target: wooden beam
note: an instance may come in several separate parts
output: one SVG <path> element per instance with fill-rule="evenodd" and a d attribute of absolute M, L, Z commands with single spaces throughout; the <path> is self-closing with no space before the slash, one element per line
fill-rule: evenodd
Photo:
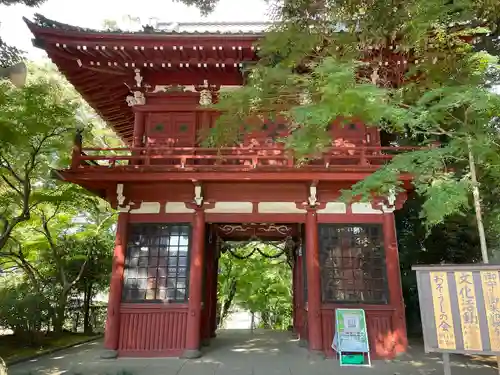
<path fill-rule="evenodd" d="M 82 183 L 86 181 L 121 181 L 126 182 L 137 181 L 137 182 L 154 181 L 251 181 L 256 182 L 273 181 L 277 182 L 310 181 L 312 173 L 315 178 L 321 181 L 331 181 L 356 182 L 361 180 L 371 175 L 374 171 L 360 172 L 322 172 L 311 170 L 268 172 L 244 172 L 240 171 L 234 172 L 162 172 L 160 165 L 157 172 L 151 172 L 152 167 L 147 168 L 140 170 L 126 171 L 119 168 L 111 168 L 104 171 L 60 171 L 61 175 L 68 181 L 76 183 Z M 403 174 L 399 177 L 401 181 L 412 181 L 412 176 L 408 174 Z"/>

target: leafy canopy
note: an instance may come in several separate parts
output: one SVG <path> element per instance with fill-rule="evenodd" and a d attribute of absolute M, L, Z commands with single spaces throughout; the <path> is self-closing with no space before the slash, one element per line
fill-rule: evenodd
<path fill-rule="evenodd" d="M 246 120 L 253 117 L 281 115 L 288 119 L 290 134 L 283 141 L 299 158 L 308 159 L 318 157 L 331 142 L 328 126 L 335 118 L 349 121 L 356 118 L 391 135 L 393 145 L 429 146 L 438 140 L 442 146 L 418 150 L 395 157 L 391 162 L 344 194 L 344 198 L 368 200 L 375 194 L 385 194 L 392 188 L 400 188 L 399 175 L 403 172 L 413 173 L 416 191 L 426 198 L 422 213 L 429 225 L 434 225 L 453 213 L 467 210 L 472 185 L 468 168 L 469 150 L 485 173 L 495 173 L 498 168 L 498 132 L 495 123 L 500 107 L 500 98 L 487 87 L 491 71 L 496 69 L 496 59 L 485 52 L 477 52 L 473 45 L 489 31 L 497 32 L 500 9 L 494 1 L 475 1 L 467 0 L 448 2 L 433 0 L 399 1 L 367 0 L 324 1 L 291 0 L 275 5 L 276 24 L 260 43 L 262 57 L 255 66 L 249 68 L 245 87 L 225 97 L 215 106 L 225 112 L 209 135 L 207 143 L 215 146 L 232 144 L 239 141 L 243 130 L 250 126 Z"/>
<path fill-rule="evenodd" d="M 32 209 L 42 202 L 61 199 L 66 189 L 57 189 L 57 184 L 52 178 L 50 170 L 67 164 L 67 152 L 71 147 L 72 136 L 77 122 L 75 118 L 76 103 L 63 95 L 64 91 L 58 83 L 39 76 L 30 79 L 23 89 L 14 88 L 8 81 L 0 81 L 0 250 L 5 244 L 17 224 L 29 220 Z"/>

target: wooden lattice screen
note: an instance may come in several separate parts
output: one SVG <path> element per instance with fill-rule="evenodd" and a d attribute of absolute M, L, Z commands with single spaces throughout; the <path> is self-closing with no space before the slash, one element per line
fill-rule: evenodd
<path fill-rule="evenodd" d="M 124 277 L 123 302 L 169 301 L 174 302 L 187 302 L 188 273 L 190 237 L 191 229 L 189 224 L 132 224 L 129 229 L 129 238 L 127 248 Z"/>
<path fill-rule="evenodd" d="M 322 299 L 324 303 L 350 303 L 383 304 L 388 303 L 388 294 L 382 226 L 370 224 L 319 224 L 319 244 L 322 292 Z"/>

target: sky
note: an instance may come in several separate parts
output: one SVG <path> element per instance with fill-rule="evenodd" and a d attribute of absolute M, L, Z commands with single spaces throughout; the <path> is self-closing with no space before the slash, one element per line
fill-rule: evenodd
<path fill-rule="evenodd" d="M 126 15 L 141 17 L 141 24 L 147 24 L 149 19 L 154 17 L 163 22 L 212 21 L 240 22 L 245 21 L 268 21 L 267 10 L 267 5 L 264 0 L 220 0 L 214 12 L 207 17 L 202 17 L 198 9 L 194 7 L 188 7 L 183 4 L 167 0 L 86 0 L 82 1 L 68 0 L 48 0 L 38 8 L 31 8 L 19 5 L 11 6 L 0 6 L 0 34 L 7 43 L 15 46 L 27 52 L 28 58 L 36 60 L 45 56 L 43 51 L 33 47 L 31 43 L 32 35 L 21 17 L 32 18 L 34 13 L 39 13 L 50 19 L 72 25 L 91 28 L 101 29 L 105 18 L 119 21 Z"/>

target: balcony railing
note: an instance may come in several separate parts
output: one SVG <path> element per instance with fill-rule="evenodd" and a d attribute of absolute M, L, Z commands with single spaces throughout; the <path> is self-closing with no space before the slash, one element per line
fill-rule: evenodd
<path fill-rule="evenodd" d="M 331 170 L 360 170 L 365 171 L 376 170 L 389 161 L 396 154 L 415 150 L 420 148 L 412 147 L 332 147 L 319 154 L 305 160 L 296 158 L 292 152 L 281 147 L 257 147 L 247 148 L 233 147 L 216 149 L 212 148 L 190 147 L 90 148 L 81 148 L 74 146 L 71 170 L 100 170 L 104 169 L 123 170 L 200 171 L 218 171 L 285 170 L 289 170 L 293 168 Z"/>

